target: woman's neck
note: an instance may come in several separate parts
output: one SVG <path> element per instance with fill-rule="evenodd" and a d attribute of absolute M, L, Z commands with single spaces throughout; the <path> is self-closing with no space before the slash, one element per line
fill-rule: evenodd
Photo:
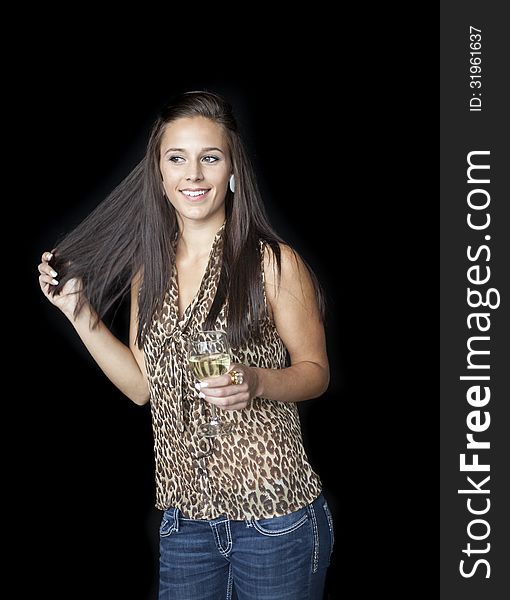
<path fill-rule="evenodd" d="M 179 219 L 179 224 L 180 232 L 177 250 L 181 257 L 192 258 L 201 256 L 209 253 L 215 237 L 218 231 L 224 223 L 225 215 L 220 213 L 212 218 L 205 221 L 196 221 L 188 219 Z"/>

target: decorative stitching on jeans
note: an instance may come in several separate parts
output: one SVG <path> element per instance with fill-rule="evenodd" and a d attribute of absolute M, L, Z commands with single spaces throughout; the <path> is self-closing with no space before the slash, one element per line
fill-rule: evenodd
<path fill-rule="evenodd" d="M 166 511 L 163 515 L 160 527 L 160 537 L 167 537 L 174 533 L 179 532 L 179 518 L 177 512 L 178 509 L 169 509 L 167 517 L 166 515 Z M 167 531 L 164 531 L 166 526 L 170 523 L 171 524 Z"/>
<path fill-rule="evenodd" d="M 230 554 L 233 544 L 231 532 L 230 521 L 228 521 L 226 527 L 225 525 L 227 532 L 227 547 L 226 554 Z"/>
<path fill-rule="evenodd" d="M 226 600 L 231 600 L 232 596 L 233 582 L 232 564 L 229 565 L 228 578 L 227 585 Z"/>
<path fill-rule="evenodd" d="M 176 508 L 174 508 L 173 511 L 173 524 L 172 531 L 177 532 L 179 531 L 179 510 Z"/>
<path fill-rule="evenodd" d="M 280 536 L 285 535 L 294 531 L 303 525 L 308 519 L 308 515 L 305 513 L 297 522 L 285 529 L 273 531 L 265 529 L 256 521 L 258 520 L 252 520 L 252 526 L 260 533 L 267 536 Z"/>
<path fill-rule="evenodd" d="M 319 539 L 317 522 L 314 508 L 312 503 L 309 506 L 309 510 L 311 518 L 314 538 L 313 561 L 313 573 L 317 572 L 318 568 L 319 556 Z"/>
<path fill-rule="evenodd" d="M 168 523 L 168 520 L 163 516 L 160 526 L 159 531 L 160 537 L 167 537 L 165 536 L 169 534 L 168 533 L 164 533 L 165 528 Z"/>
<path fill-rule="evenodd" d="M 335 538 L 334 533 L 334 529 L 332 515 L 330 511 L 329 507 L 326 501 L 323 505 L 323 506 L 327 519 L 330 532 L 331 540 L 331 545 L 330 558 L 332 553 L 334 545 Z"/>
<path fill-rule="evenodd" d="M 215 523 L 210 523 L 214 535 L 216 540 L 217 548 L 221 555 L 226 559 L 228 559 L 228 556 L 231 551 L 232 547 L 232 539 L 231 534 L 230 523 L 228 520 L 221 523 L 226 522 L 225 526 L 227 538 L 227 545 L 226 550 L 222 548 L 220 537 Z"/>

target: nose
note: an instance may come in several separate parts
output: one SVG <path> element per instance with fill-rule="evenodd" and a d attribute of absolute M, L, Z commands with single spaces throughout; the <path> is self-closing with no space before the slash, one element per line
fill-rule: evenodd
<path fill-rule="evenodd" d="M 186 181 L 199 181 L 203 179 L 203 173 L 202 175 L 201 165 L 199 161 L 194 162 L 190 161 L 187 173 L 186 174 Z"/>

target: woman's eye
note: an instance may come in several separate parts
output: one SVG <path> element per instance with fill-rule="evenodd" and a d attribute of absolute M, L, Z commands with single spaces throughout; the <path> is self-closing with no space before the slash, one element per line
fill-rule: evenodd
<path fill-rule="evenodd" d="M 205 162 L 210 164 L 218 161 L 219 159 L 219 157 L 213 156 L 207 155 L 209 156 L 204 156 L 202 160 Z"/>
<path fill-rule="evenodd" d="M 171 162 L 178 164 L 180 164 L 185 161 L 184 160 L 182 157 L 176 156 L 171 156 L 168 160 Z"/>

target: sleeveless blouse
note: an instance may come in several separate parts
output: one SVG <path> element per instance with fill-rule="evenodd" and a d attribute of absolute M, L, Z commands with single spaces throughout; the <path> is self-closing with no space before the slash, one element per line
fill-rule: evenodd
<path fill-rule="evenodd" d="M 210 419 L 209 404 L 198 397 L 194 378 L 187 365 L 187 340 L 202 329 L 215 295 L 221 269 L 224 225 L 217 233 L 211 249 L 207 266 L 198 293 L 179 318 L 177 271 L 174 264 L 173 275 L 160 313 L 153 320 L 144 347 L 145 360 L 148 376 L 155 451 L 156 507 L 162 510 L 172 507 L 178 508 L 186 519 L 213 519 L 223 515 L 230 519 L 241 520 L 269 518 L 293 512 L 312 502 L 321 492 L 321 482 L 309 463 L 304 448 L 296 403 L 280 402 L 257 397 L 245 409 L 230 411 L 218 409 L 222 420 L 233 422 L 233 433 L 219 438 L 203 438 L 198 435 L 199 426 Z M 232 362 L 269 369 L 279 369 L 287 367 L 287 351 L 268 312 L 267 305 L 261 331 L 261 341 L 250 340 L 241 347 L 230 349 Z M 226 331 L 226 304 L 219 313 L 214 329 Z M 262 278 L 260 284 L 264 287 L 263 248 L 261 243 Z"/>

